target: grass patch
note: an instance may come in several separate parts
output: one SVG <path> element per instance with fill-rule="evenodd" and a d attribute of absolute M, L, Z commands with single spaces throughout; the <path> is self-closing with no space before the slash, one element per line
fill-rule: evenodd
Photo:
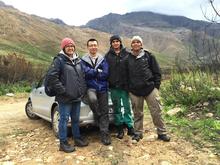
<path fill-rule="evenodd" d="M 18 43 L 12 42 L 14 43 L 8 42 L 0 42 L 0 55 L 6 55 L 14 53 L 21 55 L 22 55 L 29 61 L 35 64 L 37 64 L 48 65 L 52 60 L 54 55 L 56 55 L 55 50 L 50 52 L 45 51 L 31 44 L 27 43 Z"/>
<path fill-rule="evenodd" d="M 166 115 L 165 120 L 169 122 L 168 123 L 170 131 L 175 134 L 179 137 L 183 137 L 184 138 L 188 141 L 192 142 L 200 147 L 209 147 L 211 143 L 211 145 L 215 151 L 219 154 L 220 154 L 220 121 L 213 119 L 212 119 L 190 120 L 185 118 L 181 118 L 173 116 L 171 117 Z"/>
<path fill-rule="evenodd" d="M 173 73 L 170 80 L 163 83 L 161 87 L 161 94 L 164 106 L 164 111 L 166 112 L 175 107 L 180 107 L 181 111 L 174 115 L 173 116 L 165 115 L 165 118 L 170 128 L 170 131 L 178 136 L 184 137 L 185 139 L 190 141 L 196 144 L 200 147 L 210 147 L 214 149 L 220 155 L 220 94 L 220 81 L 214 80 L 212 74 L 205 72 L 193 72 L 181 74 Z M 207 114 L 212 115 L 207 117 Z"/>
<path fill-rule="evenodd" d="M 22 136 L 27 135 L 30 131 L 25 130 L 23 129 L 17 128 L 12 130 L 14 131 L 10 134 L 13 135 L 16 137 L 22 135 Z"/>
<path fill-rule="evenodd" d="M 170 106 L 171 105 L 179 105 L 177 104 L 188 106 L 196 105 L 198 102 L 202 102 L 210 100 L 220 100 L 220 90 L 219 86 L 220 82 L 215 82 L 215 81 L 210 73 L 198 72 L 194 72 L 190 73 L 186 73 L 182 74 L 174 73 L 171 75 L 171 79 L 162 84 L 161 89 L 161 95 L 165 104 L 166 105 Z"/>
<path fill-rule="evenodd" d="M 0 83 L 0 96 L 3 95 L 7 94 L 8 93 L 15 93 L 13 94 L 22 93 L 29 93 L 31 90 L 31 85 L 27 82 L 19 82 L 21 83 L 9 84 Z"/>
<path fill-rule="evenodd" d="M 156 58 L 161 66 L 161 67 L 165 68 L 163 67 L 169 67 L 173 65 L 174 63 L 174 58 L 173 57 L 169 57 L 168 55 L 156 52 L 153 52 L 153 56 L 154 54 Z"/>

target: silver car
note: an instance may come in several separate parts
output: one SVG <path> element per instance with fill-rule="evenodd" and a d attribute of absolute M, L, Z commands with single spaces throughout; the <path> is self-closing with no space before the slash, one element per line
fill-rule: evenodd
<path fill-rule="evenodd" d="M 47 96 L 44 90 L 43 82 L 43 78 L 37 85 L 33 85 L 32 90 L 29 97 L 25 107 L 25 110 L 26 114 L 30 119 L 35 120 L 41 118 L 51 122 L 53 131 L 56 137 L 57 135 L 58 137 L 58 125 L 59 119 L 58 102 L 55 101 L 55 97 L 51 97 Z M 81 102 L 80 119 L 80 126 L 94 125 L 95 124 L 93 116 L 93 113 L 86 102 Z M 109 114 L 110 122 L 113 122 L 113 112 L 112 103 L 110 99 L 109 100 Z M 70 127 L 70 122 L 69 125 Z"/>

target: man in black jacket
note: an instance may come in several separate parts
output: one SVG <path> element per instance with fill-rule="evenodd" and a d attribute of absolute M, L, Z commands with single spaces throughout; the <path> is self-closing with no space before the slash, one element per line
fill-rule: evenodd
<path fill-rule="evenodd" d="M 109 76 L 108 80 L 110 89 L 111 97 L 113 104 L 115 115 L 115 124 L 117 127 L 118 131 L 117 138 L 122 139 L 124 135 L 123 124 L 124 126 L 124 123 L 128 130 L 128 135 L 134 135 L 133 120 L 130 106 L 128 90 L 128 79 L 127 72 L 126 63 L 129 53 L 123 46 L 122 43 L 120 36 L 116 35 L 112 35 L 110 39 L 110 48 L 105 57 L 109 65 Z M 124 113 L 122 112 L 122 108 L 123 106 Z"/>
<path fill-rule="evenodd" d="M 131 46 L 132 50 L 128 58 L 129 85 L 130 95 L 133 110 L 134 114 L 134 122 L 135 130 L 139 132 L 139 139 L 143 138 L 143 121 L 144 115 L 143 111 L 144 107 L 144 100 L 146 101 L 152 117 L 154 125 L 157 129 L 158 139 L 165 141 L 170 141 L 170 137 L 167 136 L 165 126 L 161 114 L 160 98 L 158 92 L 160 86 L 161 80 L 161 74 L 160 69 L 155 57 L 151 53 L 147 51 L 143 50 L 142 46 L 143 42 L 140 36 L 134 36 L 131 41 Z"/>
<path fill-rule="evenodd" d="M 75 145 L 80 147 L 87 146 L 88 142 L 83 139 L 80 134 L 79 124 L 80 108 L 81 100 L 82 96 L 86 94 L 86 87 L 85 76 L 82 70 L 80 63 L 80 59 L 75 51 L 75 44 L 73 40 L 69 38 L 64 38 L 61 42 L 61 50 L 58 55 L 53 62 L 50 72 L 48 76 L 48 80 L 50 84 L 54 91 L 56 91 L 56 95 L 55 99 L 59 104 L 59 112 L 60 116 L 59 125 L 59 134 L 60 146 L 59 150 L 69 153 L 72 152 L 76 149 L 70 145 L 67 141 L 67 124 L 69 120 L 69 117 L 71 117 L 71 121 L 72 131 L 75 143 Z"/>

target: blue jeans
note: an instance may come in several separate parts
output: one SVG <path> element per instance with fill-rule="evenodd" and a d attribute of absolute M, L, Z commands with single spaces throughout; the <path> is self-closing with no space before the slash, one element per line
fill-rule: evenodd
<path fill-rule="evenodd" d="M 60 116 L 59 125 L 59 137 L 60 141 L 66 141 L 67 139 L 67 126 L 69 118 L 69 116 L 71 117 L 71 121 L 72 133 L 74 138 L 79 138 L 80 136 L 79 124 L 80 108 L 81 102 L 75 102 L 73 103 L 66 104 L 64 103 L 59 103 L 59 112 Z"/>

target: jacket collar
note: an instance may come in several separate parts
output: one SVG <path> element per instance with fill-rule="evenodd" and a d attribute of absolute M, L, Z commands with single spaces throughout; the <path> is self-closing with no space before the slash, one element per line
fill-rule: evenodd
<path fill-rule="evenodd" d="M 134 55 L 132 50 L 132 52 L 131 52 L 133 56 L 135 56 L 136 58 L 137 59 L 138 59 L 145 55 L 145 53 L 144 49 L 142 49 L 138 52 L 140 53 L 136 56 Z"/>
<path fill-rule="evenodd" d="M 120 53 L 120 56 L 123 56 L 125 54 L 122 52 L 125 52 L 126 48 L 125 49 L 122 45 L 121 47 L 119 55 Z M 111 47 L 110 46 L 109 53 L 116 55 L 116 54 L 113 48 Z"/>
<path fill-rule="evenodd" d="M 91 58 L 89 54 L 85 54 L 82 58 L 82 60 L 91 65 L 92 66 L 93 66 L 90 58 Z M 95 69 L 104 59 L 104 58 L 101 54 L 97 54 L 97 59 L 98 57 L 96 66 Z"/>
<path fill-rule="evenodd" d="M 78 58 L 78 54 L 74 52 L 73 57 L 69 57 L 69 56 L 65 54 L 63 50 L 62 50 L 58 53 L 63 55 L 72 61 Z"/>
<path fill-rule="evenodd" d="M 60 56 L 66 60 L 68 64 L 69 63 L 70 63 L 74 65 L 75 65 L 79 63 L 80 63 L 80 59 L 77 53 L 74 53 L 73 58 L 71 58 L 67 55 L 61 50 L 58 55 L 59 56 Z"/>

